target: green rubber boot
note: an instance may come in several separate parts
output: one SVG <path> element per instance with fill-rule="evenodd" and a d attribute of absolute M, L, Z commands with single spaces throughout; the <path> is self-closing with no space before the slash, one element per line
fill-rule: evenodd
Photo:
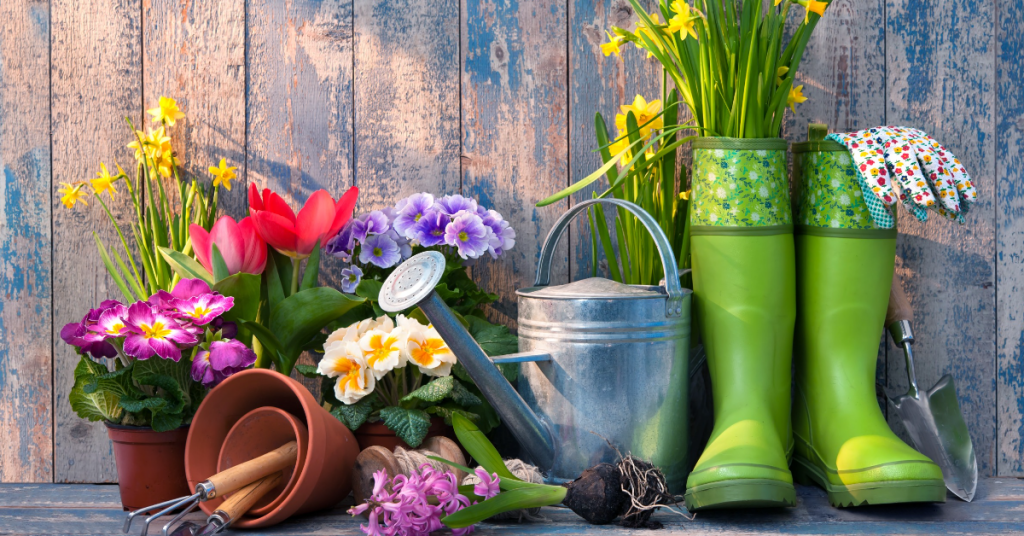
<path fill-rule="evenodd" d="M 792 506 L 796 501 L 787 455 L 791 446 L 790 413 L 791 356 L 795 311 L 795 272 L 791 214 L 786 173 L 786 142 L 782 140 L 736 140 L 705 137 L 694 143 L 693 188 L 691 215 L 691 248 L 696 307 L 712 381 L 715 421 L 709 442 L 688 479 L 685 501 L 688 510 L 727 508 Z"/>
<path fill-rule="evenodd" d="M 876 358 L 894 270 L 896 230 L 876 229 L 862 197 L 852 162 L 843 145 L 828 141 L 814 141 L 794 145 L 794 176 L 798 186 L 797 237 L 797 296 L 798 310 L 795 351 L 796 371 L 793 410 L 794 439 L 793 474 L 797 482 L 818 485 L 826 490 L 831 504 L 837 507 L 910 502 L 944 502 L 946 494 L 941 471 L 936 464 L 904 443 L 891 431 L 875 399 Z"/>

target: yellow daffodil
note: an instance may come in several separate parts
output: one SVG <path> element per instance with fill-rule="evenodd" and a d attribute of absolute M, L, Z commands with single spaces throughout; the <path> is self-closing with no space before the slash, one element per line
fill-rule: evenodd
<path fill-rule="evenodd" d="M 140 131 L 136 131 L 137 138 L 127 145 L 127 147 L 135 150 L 135 158 L 141 162 L 144 156 L 155 160 L 160 157 L 162 153 L 171 151 L 171 138 L 166 135 L 164 127 L 161 126 L 155 130 L 150 129 L 148 134 L 144 134 Z M 141 148 L 139 141 L 141 138 Z"/>
<path fill-rule="evenodd" d="M 100 195 L 105 191 L 109 190 L 112 198 L 116 193 L 113 183 L 120 177 L 110 175 L 104 163 L 101 162 L 101 171 L 97 173 L 97 178 L 89 180 L 96 195 Z"/>
<path fill-rule="evenodd" d="M 778 6 L 783 0 L 774 0 L 774 6 Z"/>
<path fill-rule="evenodd" d="M 637 33 L 646 35 L 650 42 L 660 51 L 662 48 L 658 35 L 661 24 L 658 13 L 649 14 L 652 24 L 650 28 L 642 19 L 637 22 Z M 647 46 L 641 37 L 636 43 L 636 47 L 647 50 Z M 648 49 L 648 57 L 653 56 L 653 52 Z"/>
<path fill-rule="evenodd" d="M 214 187 L 223 185 L 229 192 L 231 189 L 231 180 L 236 178 L 236 175 L 234 171 L 238 167 L 228 167 L 224 158 L 221 158 L 218 166 L 210 166 L 209 171 L 214 177 L 213 183 Z"/>
<path fill-rule="evenodd" d="M 640 95 L 636 95 L 634 102 L 630 105 L 624 105 L 620 106 L 621 114 L 617 114 L 615 120 L 617 129 L 624 132 L 627 130 L 627 113 L 632 112 L 636 119 L 642 138 L 648 138 L 653 129 L 660 129 L 664 126 L 662 117 L 658 115 L 661 110 L 661 100 L 654 100 L 649 103 Z"/>
<path fill-rule="evenodd" d="M 180 161 L 174 154 L 172 150 L 168 149 L 161 152 L 155 158 L 156 171 L 160 176 L 167 177 L 171 177 L 176 167 L 180 166 Z"/>
<path fill-rule="evenodd" d="M 776 85 L 778 86 L 782 84 L 785 76 L 789 71 L 789 66 L 780 66 L 776 71 Z"/>
<path fill-rule="evenodd" d="M 695 40 L 699 39 L 695 30 L 695 21 L 700 17 L 693 14 L 690 6 L 684 1 L 676 0 L 672 3 L 671 10 L 677 14 L 668 21 L 668 31 L 671 33 L 686 31 L 680 35 L 684 41 L 688 35 L 692 36 Z"/>
<path fill-rule="evenodd" d="M 823 17 L 825 10 L 828 6 L 827 2 L 816 0 L 798 0 L 798 3 L 805 8 L 805 23 L 809 23 L 809 15 L 813 12 L 820 16 L 818 17 Z"/>
<path fill-rule="evenodd" d="M 185 117 L 185 114 L 181 112 L 175 100 L 168 97 L 160 96 L 158 107 L 148 110 L 149 114 L 153 115 L 153 121 L 166 124 L 168 126 L 173 126 L 177 120 Z"/>
<path fill-rule="evenodd" d="M 802 103 L 809 99 L 802 94 L 803 85 L 799 85 L 791 89 L 787 98 L 787 104 L 795 114 L 795 105 Z"/>
<path fill-rule="evenodd" d="M 87 194 L 83 191 L 84 183 L 79 183 L 73 186 L 68 183 L 60 183 L 64 186 L 58 190 L 58 193 L 62 194 L 61 201 L 65 206 L 66 208 L 70 209 L 79 201 L 86 205 L 88 205 L 86 198 Z"/>
<path fill-rule="evenodd" d="M 616 35 L 606 31 L 606 35 L 608 36 L 609 42 L 600 45 L 602 51 L 605 57 L 615 54 L 616 56 L 620 56 L 620 46 L 625 41 L 625 37 Z"/>

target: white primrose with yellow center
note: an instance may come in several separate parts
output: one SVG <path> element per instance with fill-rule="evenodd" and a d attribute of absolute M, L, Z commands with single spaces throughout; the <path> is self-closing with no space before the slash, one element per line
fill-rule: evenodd
<path fill-rule="evenodd" d="M 361 347 L 355 341 L 336 341 L 325 346 L 325 354 L 318 366 L 318 373 L 333 378 L 338 378 L 335 387 L 335 396 L 342 402 L 349 405 L 353 404 L 372 392 L 376 385 L 376 378 L 366 362 Z"/>
<path fill-rule="evenodd" d="M 409 361 L 416 365 L 424 375 L 439 377 L 449 375 L 452 367 L 457 361 L 455 354 L 450 350 L 445 342 L 434 328 L 426 327 L 406 333 L 404 351 Z"/>
<path fill-rule="evenodd" d="M 402 368 L 405 364 L 401 349 L 402 330 L 398 328 L 387 331 L 378 328 L 367 331 L 359 340 L 358 344 L 362 351 L 367 365 L 371 368 L 376 379 L 380 379 L 393 369 Z"/>

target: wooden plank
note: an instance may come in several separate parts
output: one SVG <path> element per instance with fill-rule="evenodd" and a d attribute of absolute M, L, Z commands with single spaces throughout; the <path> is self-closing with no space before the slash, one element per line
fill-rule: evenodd
<path fill-rule="evenodd" d="M 315 190 L 326 189 L 336 199 L 354 184 L 353 119 L 353 13 L 351 0 L 301 0 L 285 3 L 266 0 L 248 0 L 246 6 L 248 47 L 246 52 L 247 90 L 246 164 L 249 180 L 261 188 L 272 188 L 297 210 Z M 321 267 L 321 282 L 340 288 L 340 263 L 325 258 Z M 319 394 L 319 382 L 296 375 L 314 394 Z M 308 353 L 299 360 L 306 364 L 315 364 Z"/>
<path fill-rule="evenodd" d="M 247 215 L 247 202 L 245 172 L 245 45 L 244 41 L 245 7 L 244 0 L 150 0 L 143 3 L 144 67 L 143 103 L 147 110 L 156 107 L 160 96 L 175 98 L 186 117 L 169 128 L 175 151 L 182 163 L 181 180 L 190 182 L 195 178 L 208 185 L 213 181 L 207 169 L 225 158 L 229 166 L 236 166 L 237 179 L 233 180 L 232 191 L 220 190 L 218 200 L 219 211 L 239 219 Z M 144 120 L 152 127 L 158 126 L 147 113 Z"/>
<path fill-rule="evenodd" d="M 360 212 L 389 207 L 401 198 L 422 191 L 438 195 L 458 193 L 461 185 L 459 154 L 460 150 L 459 79 L 459 0 L 427 2 L 411 0 L 356 0 L 354 16 L 354 71 L 356 182 L 360 189 Z"/>
<path fill-rule="evenodd" d="M 611 136 L 616 136 L 615 115 L 620 112 L 619 105 L 632 103 L 635 95 L 642 94 L 648 101 L 661 98 L 661 67 L 655 58 L 647 58 L 647 54 L 631 45 L 623 46 L 620 57 L 603 55 L 600 45 L 609 41 L 606 33 L 613 26 L 632 30 L 638 17 L 627 0 L 576 0 L 569 2 L 570 38 L 569 150 L 568 159 L 571 184 L 585 178 L 602 165 L 601 156 L 593 150 L 598 148 L 594 126 L 594 114 L 600 112 L 609 128 Z M 581 217 L 572 227 L 571 244 L 571 273 L 576 279 L 588 277 L 592 274 L 592 244 L 589 225 L 585 217 Z M 608 187 L 607 179 L 603 178 L 573 196 L 572 203 L 592 198 L 594 192 L 601 193 Z M 655 10 L 658 2 L 650 0 L 642 3 L 648 12 Z M 607 277 L 606 259 L 602 256 L 600 275 Z M 555 193 L 562 186 L 557 186 L 548 191 L 538 192 L 542 197 Z M 679 153 L 690 152 L 686 148 Z"/>
<path fill-rule="evenodd" d="M 996 179 L 997 263 L 997 325 L 998 375 L 997 379 L 998 451 L 998 475 L 1024 476 L 1024 315 L 1019 305 L 1024 297 L 1024 191 L 1024 170 L 1024 96 L 1021 92 L 1024 82 L 1024 7 L 1020 2 L 1000 2 L 999 7 L 999 31 L 996 63 L 997 75 Z"/>
<path fill-rule="evenodd" d="M 52 371 L 51 340 L 52 334 L 50 197 L 51 193 L 49 85 L 49 5 L 21 0 L 13 0 L 0 5 L 0 69 L 0 168 L 3 174 L 0 190 L 0 270 L 5 275 L 0 282 L 0 373 L 0 476 L 0 482 L 28 481 L 37 482 L 52 481 Z"/>
<path fill-rule="evenodd" d="M 51 45 L 53 182 L 70 182 L 94 177 L 101 160 L 110 166 L 115 159 L 123 165 L 131 163 L 133 154 L 124 146 L 133 138 L 123 120 L 127 115 L 138 125 L 141 121 L 142 83 L 140 4 L 137 0 L 55 0 L 51 5 L 52 40 Z M 54 444 L 54 479 L 58 482 L 103 482 L 116 480 L 112 451 L 103 423 L 83 421 L 70 408 L 68 397 L 78 356 L 59 337 L 59 330 L 66 323 L 79 321 L 89 308 L 108 298 L 123 299 L 104 269 L 91 234 L 95 230 L 107 244 L 116 244 L 116 234 L 100 208 L 93 201 L 89 207 L 77 205 L 71 210 L 65 209 L 55 195 L 52 201 L 53 220 Z M 128 197 L 123 187 L 111 209 L 120 222 L 128 222 L 130 217 Z"/>
<path fill-rule="evenodd" d="M 1024 534 L 1024 524 L 1019 514 L 1024 508 L 1024 491 L 1017 480 L 983 479 L 979 484 L 978 496 L 972 504 L 950 499 L 944 504 L 917 504 L 839 509 L 829 506 L 824 492 L 817 488 L 797 485 L 797 507 L 784 509 L 752 509 L 701 512 L 693 521 L 662 511 L 653 518 L 665 524 L 662 534 L 679 535 L 700 534 L 770 534 L 787 533 L 812 534 Z M 28 491 L 25 486 L 0 486 L 0 533 L 13 535 L 86 534 L 119 535 L 124 513 L 103 498 L 92 504 L 72 501 L 61 503 L 63 497 L 76 497 L 81 490 L 98 491 L 102 496 L 110 493 L 94 486 L 38 486 L 35 491 L 51 495 L 49 499 L 4 503 L 6 497 Z M 549 535 L 605 534 L 609 536 L 641 533 L 612 525 L 595 526 L 587 524 L 565 507 L 547 507 L 541 513 L 548 521 L 539 523 L 480 523 L 475 533 L 482 535 Z M 333 510 L 290 519 L 279 525 L 263 529 L 225 532 L 226 534 L 281 535 L 356 534 L 365 519 L 348 515 L 345 510 L 351 503 L 351 497 Z M 155 534 L 167 517 L 154 524 L 150 534 Z M 193 513 L 188 518 L 199 522 L 203 516 Z"/>
<path fill-rule="evenodd" d="M 59 484 L 8 484 L 0 486 L 0 509 L 7 508 L 84 508 L 101 509 L 105 508 L 116 509 L 122 508 L 118 486 L 110 484 L 103 485 Z"/>
<path fill-rule="evenodd" d="M 903 280 L 915 313 L 915 350 L 918 385 L 931 388 L 945 372 L 954 375 L 961 407 L 970 429 L 980 475 L 987 476 L 996 472 L 995 254 L 995 113 L 995 10 L 980 0 L 933 1 L 925 3 L 888 0 L 886 8 L 887 124 L 916 126 L 936 137 L 963 162 L 979 190 L 979 200 L 967 218 L 967 225 L 959 226 L 933 214 L 927 223 L 919 223 L 903 211 L 899 224 L 897 272 Z M 888 392 L 905 392 L 907 383 L 904 365 L 901 359 L 889 359 Z"/>
<path fill-rule="evenodd" d="M 463 192 L 502 214 L 517 232 L 516 246 L 496 261 L 486 259 L 473 269 L 473 276 L 486 291 L 498 293 L 502 298 L 492 306 L 492 320 L 514 326 L 517 316 L 515 290 L 532 284 L 543 239 L 555 220 L 568 207 L 565 202 L 538 209 L 534 204 L 548 193 L 568 185 L 567 148 L 568 105 L 567 98 L 567 16 L 565 3 L 554 0 L 501 0 L 484 2 L 461 0 L 462 76 L 461 99 L 463 114 Z M 552 284 L 566 281 L 568 248 L 563 240 L 554 257 Z"/>

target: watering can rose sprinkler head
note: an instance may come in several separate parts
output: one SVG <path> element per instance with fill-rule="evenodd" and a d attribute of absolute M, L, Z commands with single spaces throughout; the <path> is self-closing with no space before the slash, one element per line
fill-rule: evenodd
<path fill-rule="evenodd" d="M 378 302 L 383 310 L 394 313 L 418 306 L 424 313 L 506 424 L 534 463 L 542 470 L 551 469 L 555 456 L 555 449 L 550 429 L 526 403 L 482 349 L 462 325 L 434 289 L 444 275 L 445 261 L 443 254 L 435 251 L 427 251 L 412 257 L 397 267 L 382 285 Z"/>

